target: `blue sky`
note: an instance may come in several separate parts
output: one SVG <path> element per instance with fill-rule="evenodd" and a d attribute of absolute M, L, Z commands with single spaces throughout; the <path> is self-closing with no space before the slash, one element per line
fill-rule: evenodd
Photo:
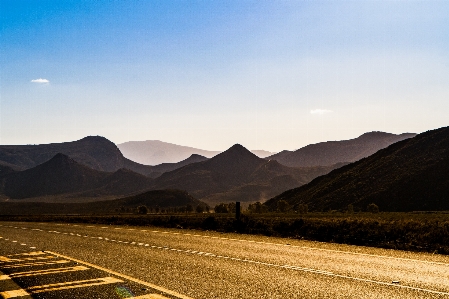
<path fill-rule="evenodd" d="M 116 143 L 134 140 L 158 140 L 212 150 L 223 150 L 239 142 L 248 148 L 275 151 L 296 149 L 311 143 L 354 138 L 368 131 L 384 131 L 393 133 L 420 132 L 449 125 L 449 1 L 35 1 L 1 0 L 0 8 L 0 144 L 32 144 L 71 141 L 90 135 L 101 135 Z"/>

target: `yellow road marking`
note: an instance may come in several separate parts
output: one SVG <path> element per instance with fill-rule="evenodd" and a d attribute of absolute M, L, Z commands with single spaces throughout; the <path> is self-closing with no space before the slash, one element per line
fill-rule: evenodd
<path fill-rule="evenodd" d="M 86 287 L 123 282 L 124 281 L 113 277 L 105 277 L 103 278 L 84 280 L 67 282 L 44 285 L 31 287 L 26 290 L 33 294 L 52 291 L 69 289 Z"/>
<path fill-rule="evenodd" d="M 11 255 L 8 256 L 20 256 L 18 255 L 30 256 L 43 255 L 48 254 L 42 251 L 38 251 L 36 252 L 23 253 Z"/>
<path fill-rule="evenodd" d="M 167 297 L 165 297 L 161 295 L 157 294 L 147 294 L 145 295 L 134 297 L 131 298 L 140 299 L 170 299 Z"/>
<path fill-rule="evenodd" d="M 56 268 L 41 270 L 22 272 L 14 273 L 7 275 L 2 275 L 0 276 L 0 280 L 4 280 L 19 277 L 23 277 L 40 275 L 51 274 L 80 271 L 86 270 L 90 269 L 84 266 L 76 266 L 74 267 Z"/>
<path fill-rule="evenodd" d="M 157 290 L 170 295 L 177 297 L 181 299 L 194 299 L 192 298 L 187 296 L 170 290 L 163 287 L 152 284 L 132 277 L 98 266 L 90 263 L 79 260 L 66 256 L 56 253 L 50 251 L 46 251 L 47 253 L 55 255 L 65 259 L 71 260 L 84 265 L 104 271 L 111 274 L 146 286 Z"/>
<path fill-rule="evenodd" d="M 47 256 L 45 257 L 29 258 L 16 259 L 12 259 L 4 260 L 0 259 L 0 262 L 4 263 L 15 262 L 29 261 L 40 260 L 55 258 L 54 256 Z"/>
<path fill-rule="evenodd" d="M 16 290 L 0 292 L 0 296 L 4 299 L 6 299 L 18 297 L 28 296 L 31 295 L 24 290 L 22 289 L 18 289 L 20 290 Z"/>
<path fill-rule="evenodd" d="M 116 283 L 120 283 L 124 281 L 113 277 L 105 277 L 103 278 L 99 278 L 95 279 L 74 281 L 61 283 L 50 284 L 38 286 L 31 287 L 26 289 L 27 290 L 21 289 L 9 291 L 0 293 L 4 299 L 9 298 L 21 297 L 26 296 L 33 294 L 55 291 L 62 290 L 88 287 Z"/>
<path fill-rule="evenodd" d="M 57 260 L 59 261 L 49 262 L 40 262 L 32 263 L 16 264 L 4 266 L 1 268 L 7 269 L 12 268 L 16 268 L 34 266 L 50 265 L 59 264 L 68 263 L 71 261 L 65 260 Z"/>

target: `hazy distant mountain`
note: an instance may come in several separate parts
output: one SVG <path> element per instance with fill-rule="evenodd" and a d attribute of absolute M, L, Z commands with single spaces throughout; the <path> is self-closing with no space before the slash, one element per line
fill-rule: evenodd
<path fill-rule="evenodd" d="M 164 142 L 156 140 L 150 140 L 146 141 L 131 141 L 119 144 L 117 146 L 123 154 L 124 156 L 133 161 L 147 165 L 156 165 L 164 163 L 176 163 L 186 159 L 193 154 L 199 155 L 210 158 L 221 152 L 217 151 L 208 151 Z"/>
<path fill-rule="evenodd" d="M 244 202 L 264 200 L 294 186 L 299 186 L 322 174 L 326 173 L 338 166 L 297 169 L 284 166 L 273 160 L 269 161 L 259 158 L 241 145 L 236 144 L 226 151 L 206 161 L 187 165 L 174 171 L 164 173 L 154 181 L 153 189 L 162 189 L 173 188 L 186 190 L 195 197 L 206 202 L 213 204 L 221 201 L 225 202 L 238 200 Z"/>
<path fill-rule="evenodd" d="M 146 189 L 150 186 L 151 179 L 147 177 L 129 170 L 121 169 L 112 173 L 99 171 L 80 164 L 67 156 L 59 153 L 48 161 L 35 167 L 22 171 L 10 172 L 1 177 L 2 187 L 0 191 L 8 197 L 19 199 L 61 194 L 79 194 L 79 196 L 123 195 Z"/>
<path fill-rule="evenodd" d="M 310 210 L 346 209 L 347 205 L 351 204 L 357 209 L 365 209 L 369 203 L 376 203 L 382 211 L 444 210 L 449 210 L 449 126 L 435 130 L 426 132 L 409 139 L 398 142 L 368 157 L 333 171 L 327 175 L 319 177 L 308 184 L 298 188 L 287 191 L 269 200 L 266 204 L 274 210 L 279 200 L 286 200 L 292 205 L 303 203 L 308 204 Z"/>
<path fill-rule="evenodd" d="M 97 136 L 89 136 L 77 141 L 60 143 L 33 145 L 0 145 L 0 164 L 10 166 L 18 170 L 23 170 L 31 168 L 50 160 L 54 156 L 59 153 L 65 154 L 73 159 L 77 162 L 96 170 L 111 172 L 115 171 L 121 168 L 127 168 L 136 172 L 147 175 L 151 172 L 151 167 L 139 164 L 128 159 L 123 156 L 115 144 L 103 137 Z"/>
<path fill-rule="evenodd" d="M 291 167 L 303 167 L 332 165 L 337 163 L 346 162 L 354 162 L 360 159 L 371 155 L 379 150 L 388 146 L 396 142 L 416 136 L 414 133 L 406 133 L 398 135 L 381 132 L 368 132 L 354 139 L 339 141 L 331 141 L 308 145 L 295 151 L 284 151 L 265 158 L 275 160 L 282 164 Z"/>
<path fill-rule="evenodd" d="M 210 151 L 168 143 L 156 140 L 150 140 L 146 141 L 131 141 L 120 144 L 117 145 L 124 156 L 133 161 L 147 165 L 155 165 L 163 163 L 175 163 L 186 159 L 194 154 L 203 156 L 207 158 L 210 158 L 220 153 L 220 151 Z M 256 150 L 252 152 L 262 158 L 274 154 L 263 150 Z"/>
<path fill-rule="evenodd" d="M 183 207 L 190 205 L 194 208 L 198 206 L 206 206 L 206 204 L 197 200 L 184 191 L 178 190 L 154 190 L 128 197 L 113 200 L 82 203 L 57 203 L 12 201 L 6 202 L 0 202 L 0 214 L 4 215 L 31 214 L 94 214 L 117 213 L 117 211 L 135 211 L 139 206 L 144 205 L 150 208 L 156 208 L 154 207 L 165 208 Z"/>

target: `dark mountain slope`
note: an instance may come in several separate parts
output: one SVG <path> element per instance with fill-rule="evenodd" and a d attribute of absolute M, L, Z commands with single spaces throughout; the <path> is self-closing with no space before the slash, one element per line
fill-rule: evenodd
<path fill-rule="evenodd" d="M 2 177 L 3 186 L 2 191 L 7 197 L 20 199 L 51 195 L 64 194 L 77 194 L 80 196 L 123 195 L 147 189 L 151 183 L 151 179 L 142 175 L 126 169 L 121 169 L 113 173 L 99 171 L 80 164 L 67 156 L 59 153 L 50 160 L 33 168 L 18 172 L 10 172 Z"/>
<path fill-rule="evenodd" d="M 140 192 L 147 189 L 151 186 L 152 180 L 146 176 L 140 174 L 132 171 L 128 169 L 122 168 L 113 173 L 112 174 L 108 173 L 105 179 L 102 180 L 101 185 L 94 190 L 97 194 L 108 195 L 125 195 Z"/>
<path fill-rule="evenodd" d="M 11 198 L 23 198 L 74 192 L 96 188 L 101 180 L 105 178 L 105 174 L 78 163 L 64 154 L 58 154 L 50 160 L 33 168 L 11 174 L 6 179 L 4 189 L 4 193 Z"/>
<path fill-rule="evenodd" d="M 416 134 L 406 133 L 398 135 L 381 132 L 370 132 L 362 135 L 355 139 L 339 141 L 331 141 L 308 145 L 293 152 L 284 151 L 266 158 L 276 160 L 282 164 L 291 167 L 301 167 L 320 166 L 331 165 L 342 162 L 353 162 L 373 154 L 379 150 L 388 146 L 396 142 L 416 136 Z"/>
<path fill-rule="evenodd" d="M 264 200 L 287 189 L 301 185 L 320 175 L 329 171 L 335 167 L 311 169 L 299 169 L 286 167 L 275 161 L 267 161 L 258 157 L 242 146 L 237 144 L 224 152 L 204 162 L 194 163 L 170 172 L 164 173 L 154 181 L 153 189 L 181 189 L 186 190 L 195 197 L 212 204 L 222 201 L 251 201 Z"/>
<path fill-rule="evenodd" d="M 366 158 L 333 171 L 327 175 L 321 176 L 304 186 L 287 191 L 267 201 L 266 205 L 275 210 L 278 200 L 286 200 L 292 205 L 303 203 L 308 204 L 311 210 L 345 209 L 348 204 L 353 204 L 356 208 L 363 209 L 370 203 L 374 203 L 378 205 L 381 211 L 445 210 L 449 210 L 449 127 L 446 127 L 420 134 L 413 138 L 396 143 Z"/>

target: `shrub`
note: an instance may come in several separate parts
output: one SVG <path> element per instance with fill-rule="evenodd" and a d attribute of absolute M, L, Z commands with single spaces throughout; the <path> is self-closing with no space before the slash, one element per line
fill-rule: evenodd
<path fill-rule="evenodd" d="M 259 202 L 255 202 L 257 203 L 250 204 L 248 207 L 248 211 L 251 213 L 264 213 L 268 212 L 268 208 L 264 205 Z"/>
<path fill-rule="evenodd" d="M 349 214 L 353 214 L 354 212 L 354 208 L 352 204 L 349 204 L 347 207 L 347 211 Z"/>
<path fill-rule="evenodd" d="M 229 212 L 228 207 L 228 205 L 224 203 L 219 203 L 221 204 L 216 205 L 214 208 L 215 213 L 227 213 Z"/>
<path fill-rule="evenodd" d="M 138 215 L 139 214 L 147 214 L 148 212 L 148 208 L 144 205 L 140 206 L 137 208 Z"/>
<path fill-rule="evenodd" d="M 373 213 L 377 213 L 379 212 L 379 208 L 376 204 L 372 203 L 367 206 L 367 211 Z"/>
<path fill-rule="evenodd" d="M 284 212 L 282 213 L 288 212 L 291 208 L 291 207 L 287 201 L 283 200 L 279 200 L 277 204 L 277 210 L 280 212 Z"/>
<path fill-rule="evenodd" d="M 297 209 L 298 213 L 303 214 L 307 214 L 308 212 L 308 205 L 306 204 L 300 204 L 298 205 L 296 211 Z"/>

